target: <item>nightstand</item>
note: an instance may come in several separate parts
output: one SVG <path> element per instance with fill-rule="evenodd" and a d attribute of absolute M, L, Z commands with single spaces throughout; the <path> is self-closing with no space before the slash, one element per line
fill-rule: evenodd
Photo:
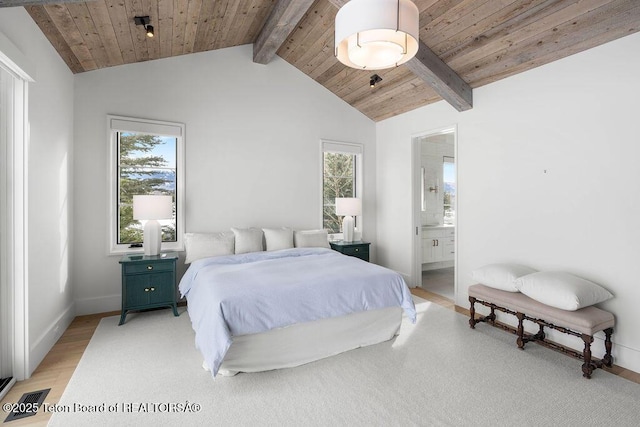
<path fill-rule="evenodd" d="M 370 243 L 365 242 L 361 241 L 347 242 L 341 241 L 330 242 L 331 248 L 343 254 L 356 257 L 368 262 L 369 260 L 369 249 Z"/>
<path fill-rule="evenodd" d="M 161 307 L 172 307 L 174 316 L 178 316 L 176 298 L 176 262 L 178 258 L 178 253 L 162 253 L 155 256 L 149 256 L 138 254 L 127 254 L 119 261 L 122 267 L 122 309 L 119 325 L 125 324 L 127 311 L 142 310 Z"/>

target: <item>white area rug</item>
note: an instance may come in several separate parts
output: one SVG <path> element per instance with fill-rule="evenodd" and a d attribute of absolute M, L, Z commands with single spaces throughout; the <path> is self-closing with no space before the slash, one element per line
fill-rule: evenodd
<path fill-rule="evenodd" d="M 534 344 L 521 351 L 515 346 L 515 336 L 487 325 L 478 325 L 475 331 L 468 328 L 468 318 L 420 299 L 417 325 L 403 322 L 400 336 L 388 342 L 355 350 L 296 368 L 212 379 L 201 367 L 202 358 L 194 348 L 194 336 L 187 312 L 176 318 L 167 310 L 129 315 L 125 325 L 117 327 L 118 317 L 103 318 L 56 409 L 68 411 L 54 413 L 49 426 L 137 426 L 177 425 L 238 426 L 275 425 L 309 426 L 475 425 L 479 426 L 552 425 L 636 426 L 640 424 L 640 385 L 597 369 L 590 380 L 582 378 L 579 361 Z M 91 408 L 105 412 L 88 412 Z"/>

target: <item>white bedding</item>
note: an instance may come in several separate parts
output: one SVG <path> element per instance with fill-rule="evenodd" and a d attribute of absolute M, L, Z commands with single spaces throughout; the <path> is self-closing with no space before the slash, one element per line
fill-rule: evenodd
<path fill-rule="evenodd" d="M 364 311 L 343 316 L 296 324 L 256 334 L 234 336 L 233 341 L 218 371 L 218 375 L 232 376 L 240 372 L 256 372 L 293 367 L 335 355 L 350 350 L 390 340 L 399 333 L 402 319 L 402 309 L 398 307 L 390 307 L 385 309 Z M 204 369 L 210 370 L 205 362 Z"/>
<path fill-rule="evenodd" d="M 270 252 L 258 252 L 201 259 L 192 263 L 180 284 L 181 294 L 187 297 L 189 313 L 196 336 L 196 344 L 215 377 L 234 336 L 254 334 L 298 323 L 396 306 L 402 307 L 409 318 L 415 322 L 415 309 L 408 288 L 399 274 L 385 268 L 323 248 L 294 248 Z"/>

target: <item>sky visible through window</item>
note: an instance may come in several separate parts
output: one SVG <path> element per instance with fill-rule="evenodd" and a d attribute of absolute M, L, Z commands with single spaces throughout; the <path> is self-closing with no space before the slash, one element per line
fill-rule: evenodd
<path fill-rule="evenodd" d="M 454 183 L 455 181 L 455 163 L 449 162 L 444 162 L 443 165 L 443 181 L 446 182 Z"/>

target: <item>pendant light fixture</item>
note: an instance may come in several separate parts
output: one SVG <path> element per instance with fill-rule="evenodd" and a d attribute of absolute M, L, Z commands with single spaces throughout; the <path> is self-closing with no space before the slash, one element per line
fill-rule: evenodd
<path fill-rule="evenodd" d="M 419 36 L 419 10 L 411 0 L 349 0 L 338 12 L 335 19 L 335 55 L 340 62 L 352 68 L 372 70 L 391 68 L 403 64 L 414 56 L 418 52 Z"/>

